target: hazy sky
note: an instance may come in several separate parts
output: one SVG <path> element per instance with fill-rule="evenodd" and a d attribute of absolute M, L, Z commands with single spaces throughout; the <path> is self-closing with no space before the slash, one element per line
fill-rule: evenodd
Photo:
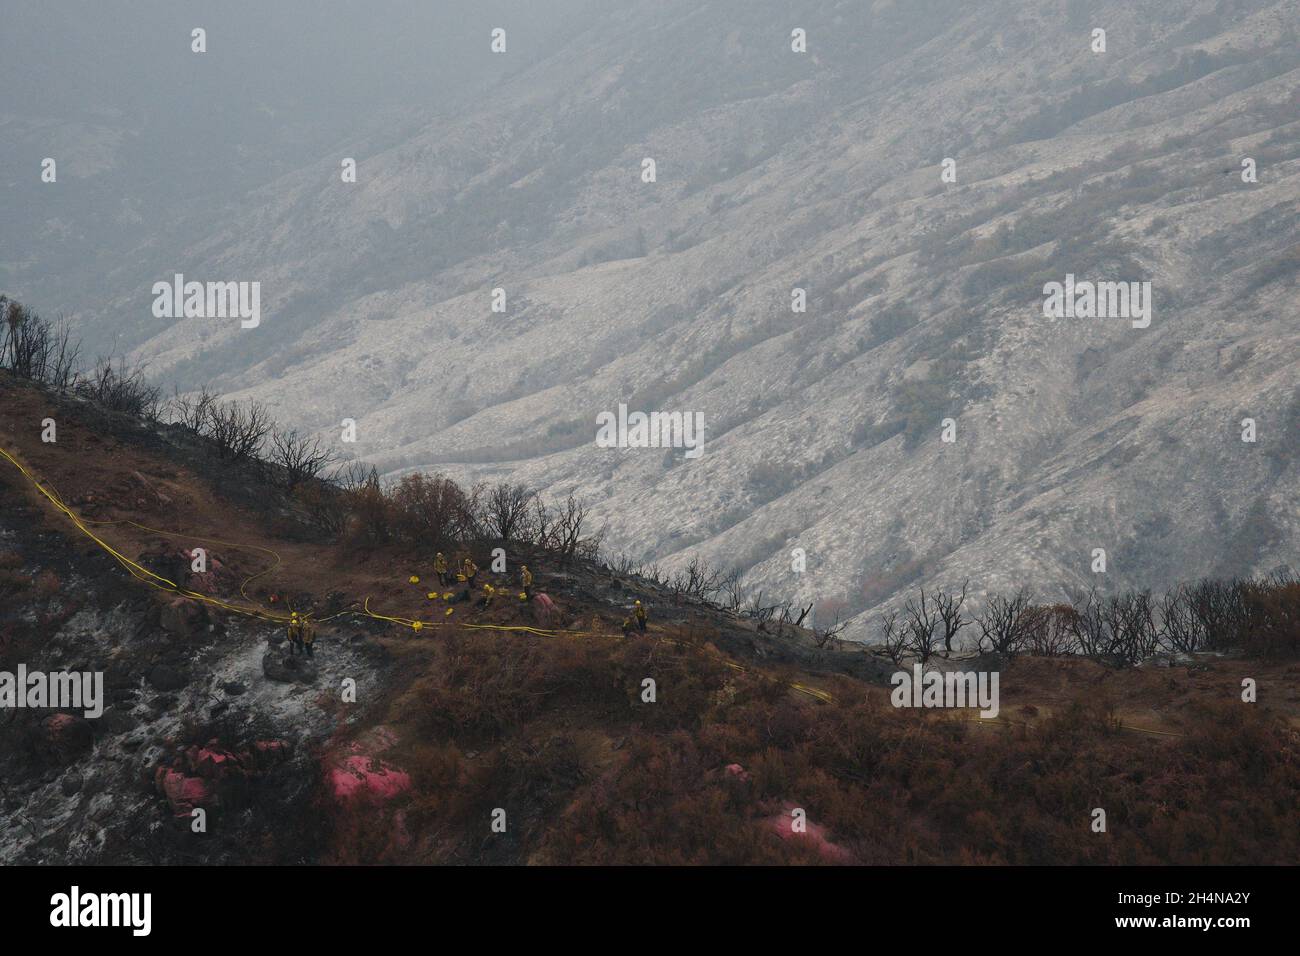
<path fill-rule="evenodd" d="M 345 144 L 357 156 L 379 151 L 440 115 L 456 116 L 469 95 L 530 64 L 553 32 L 569 29 L 591 0 L 414 2 L 378 0 L 230 0 L 221 3 L 163 0 L 120 3 L 5 0 L 0 48 L 0 289 L 44 312 L 76 314 L 92 302 L 98 285 L 144 238 L 155 238 L 191 215 L 219 217 L 222 205 Z M 515 55 L 503 59 L 481 55 L 489 30 L 508 13 Z M 41 189 L 40 160 L 53 155 L 59 160 L 59 190 Z M 207 30 L 208 57 L 190 51 L 190 31 L 197 26 Z"/>

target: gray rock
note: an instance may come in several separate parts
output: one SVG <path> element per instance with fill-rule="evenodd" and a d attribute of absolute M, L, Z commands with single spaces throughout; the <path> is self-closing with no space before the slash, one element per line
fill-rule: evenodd
<path fill-rule="evenodd" d="M 92 748 L 94 736 L 90 723 L 83 717 L 60 713 L 45 718 L 41 723 L 41 734 L 38 746 L 43 756 L 52 761 L 66 763 Z"/>
<path fill-rule="evenodd" d="M 117 734 L 128 733 L 140 724 L 140 720 L 126 708 L 115 706 L 107 709 L 100 720 L 99 725 L 102 731 L 111 734 Z"/>
<path fill-rule="evenodd" d="M 206 613 L 203 607 L 185 599 L 177 598 L 164 607 L 161 611 L 159 621 L 160 627 L 169 633 L 180 636 L 187 636 L 203 632 L 208 622 Z"/>
<path fill-rule="evenodd" d="M 188 679 L 175 667 L 165 664 L 159 664 L 151 668 L 147 677 L 149 684 L 156 690 L 164 692 L 178 690 L 182 688 L 188 683 Z"/>
<path fill-rule="evenodd" d="M 271 650 L 264 655 L 262 663 L 264 675 L 270 680 L 285 683 L 312 683 L 316 677 L 316 667 L 304 657 L 290 656 Z"/>

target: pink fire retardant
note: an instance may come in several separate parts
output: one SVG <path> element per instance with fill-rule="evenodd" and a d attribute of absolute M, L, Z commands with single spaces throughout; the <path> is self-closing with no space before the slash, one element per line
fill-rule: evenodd
<path fill-rule="evenodd" d="M 409 774 L 389 766 L 377 758 L 358 754 L 345 757 L 329 771 L 329 781 L 334 796 L 341 802 L 359 801 L 374 804 L 383 804 L 399 794 L 410 789 L 411 783 Z"/>
<path fill-rule="evenodd" d="M 849 862 L 853 859 L 849 851 L 829 840 L 826 828 L 805 819 L 805 832 L 795 832 L 793 828 L 794 819 L 793 815 L 794 805 L 787 805 L 784 812 L 768 819 L 768 822 L 783 840 L 801 840 L 810 842 L 823 858 L 837 862 Z"/>
<path fill-rule="evenodd" d="M 550 625 L 557 610 L 556 606 L 551 598 L 545 593 L 538 592 L 534 596 L 533 600 L 534 612 L 539 623 L 546 627 Z"/>

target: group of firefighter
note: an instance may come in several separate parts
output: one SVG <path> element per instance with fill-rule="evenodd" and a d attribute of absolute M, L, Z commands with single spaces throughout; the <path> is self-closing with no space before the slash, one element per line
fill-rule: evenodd
<path fill-rule="evenodd" d="M 453 572 L 444 554 L 439 551 L 434 558 L 434 571 L 440 585 L 450 587 L 458 583 L 464 583 L 464 594 L 466 601 L 472 599 L 472 593 L 480 570 L 471 557 L 466 556 Z M 533 598 L 533 576 L 527 565 L 521 565 L 520 573 L 521 599 L 530 603 Z M 498 590 L 490 583 L 484 582 L 482 595 L 476 603 L 482 607 L 489 607 Z M 413 583 L 418 583 L 418 577 L 412 576 Z"/>
<path fill-rule="evenodd" d="M 476 584 L 479 569 L 470 556 L 466 556 L 454 572 L 443 553 L 438 552 L 434 560 L 434 573 L 442 587 L 451 587 L 454 583 L 461 582 L 465 585 L 465 596 L 469 598 Z M 316 627 L 310 615 L 301 615 L 294 610 L 287 626 L 290 654 L 302 653 L 309 657 L 313 656 L 316 637 Z M 636 600 L 628 615 L 623 620 L 621 630 L 626 637 L 634 630 L 644 633 L 647 629 L 647 613 L 640 600 Z M 521 599 L 529 603 L 533 600 L 533 576 L 527 565 L 521 565 L 520 573 Z M 483 594 L 476 604 L 485 608 L 490 605 L 497 591 L 492 584 L 484 582 Z M 418 577 L 412 576 L 412 583 L 418 583 Z"/>
<path fill-rule="evenodd" d="M 316 638 L 316 626 L 310 615 L 299 616 L 298 612 L 294 611 L 287 626 L 287 633 L 291 656 L 300 652 L 309 657 L 314 656 L 314 645 Z"/>

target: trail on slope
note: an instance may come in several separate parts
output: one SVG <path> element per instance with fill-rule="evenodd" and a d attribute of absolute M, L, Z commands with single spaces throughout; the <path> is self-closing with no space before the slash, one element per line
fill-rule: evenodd
<path fill-rule="evenodd" d="M 273 624 L 288 624 L 292 615 L 253 604 L 245 589 L 251 582 L 282 566 L 280 555 L 272 548 L 153 528 L 129 519 L 92 520 L 84 518 L 65 503 L 55 489 L 37 478 L 30 469 L 9 452 L 0 447 L 0 455 L 16 469 L 35 490 L 71 522 L 78 531 L 110 556 L 134 578 L 159 590 Z M 119 550 L 91 529 L 91 525 L 128 525 L 151 534 L 262 552 L 272 557 L 274 563 L 242 580 L 239 593 L 251 604 L 236 604 L 183 586 L 145 567 Z M 447 627 L 447 622 L 431 621 L 381 614 L 371 610 L 369 595 L 358 608 L 356 605 L 320 619 L 321 623 L 346 616 L 363 617 L 400 625 L 418 633 L 427 627 Z M 499 625 L 455 622 L 454 628 L 528 633 L 544 637 L 616 637 L 616 635 L 593 631 L 561 631 L 521 625 Z M 784 682 L 793 690 L 825 703 L 834 699 L 828 692 L 797 682 Z M 736 670 L 747 671 L 745 666 L 719 655 L 724 664 Z M 695 644 L 665 637 L 661 639 L 682 646 L 699 647 Z"/>

